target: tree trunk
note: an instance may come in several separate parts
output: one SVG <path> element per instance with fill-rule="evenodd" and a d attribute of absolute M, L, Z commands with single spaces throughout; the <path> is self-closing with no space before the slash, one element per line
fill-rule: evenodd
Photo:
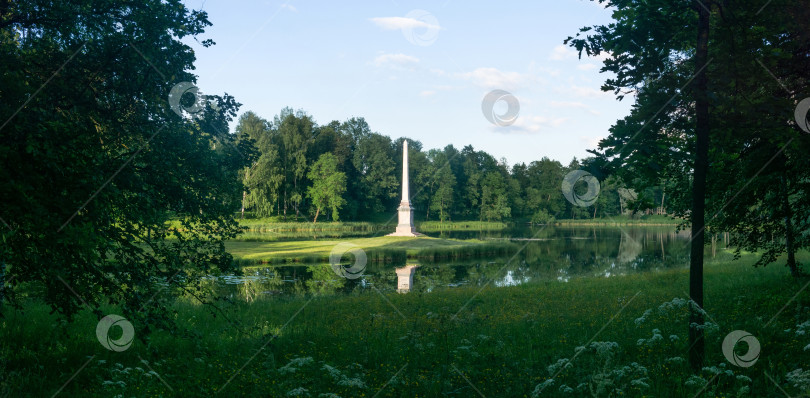
<path fill-rule="evenodd" d="M 710 12 L 703 6 L 712 7 L 712 2 L 696 0 L 695 6 L 699 14 L 697 42 L 695 60 L 696 73 L 694 94 L 696 114 L 696 145 L 692 194 L 690 263 L 689 286 L 689 293 L 693 304 L 690 308 L 689 345 L 689 361 L 693 371 L 698 372 L 702 369 L 705 357 L 705 345 L 703 329 L 704 319 L 702 312 L 703 304 L 703 255 L 704 243 L 706 183 L 708 171 L 708 153 L 710 129 L 709 120 L 709 102 L 707 94 L 708 82 L 706 67 L 708 60 L 708 48 L 710 24 Z"/>
<path fill-rule="evenodd" d="M 314 219 L 313 224 L 317 223 L 317 219 L 319 215 L 320 209 L 320 207 L 316 208 L 316 213 Z"/>
<path fill-rule="evenodd" d="M 243 189 L 242 201 L 241 206 L 241 213 L 240 220 L 244 219 L 245 204 L 246 198 L 246 190 Z M 247 183 L 247 181 L 250 177 L 250 169 L 249 167 L 246 171 L 245 179 L 245 183 Z"/>
<path fill-rule="evenodd" d="M 244 219 L 245 204 L 246 196 L 246 192 L 247 191 L 243 190 L 242 203 L 241 210 L 241 214 L 240 219 Z M 255 218 L 255 215 L 254 216 Z"/>
<path fill-rule="evenodd" d="M 2 310 L 4 299 L 5 293 L 4 295 L 5 283 L 5 261 L 2 259 L 0 259 L 0 310 Z"/>
<path fill-rule="evenodd" d="M 782 203 L 783 211 L 785 215 L 784 219 L 785 227 L 785 237 L 787 256 L 788 254 L 787 264 L 793 277 L 798 277 L 799 275 L 795 257 L 795 252 L 794 237 L 792 223 L 792 216 L 793 216 L 788 197 L 789 191 L 788 183 L 783 174 L 781 178 L 782 192 Z"/>
<path fill-rule="evenodd" d="M 665 192 L 666 191 L 662 191 L 661 209 L 660 210 L 659 215 L 661 215 L 665 214 L 664 208 Z"/>
<path fill-rule="evenodd" d="M 480 222 L 484 221 L 484 195 L 481 195 L 481 211 L 478 212 L 478 222 Z"/>

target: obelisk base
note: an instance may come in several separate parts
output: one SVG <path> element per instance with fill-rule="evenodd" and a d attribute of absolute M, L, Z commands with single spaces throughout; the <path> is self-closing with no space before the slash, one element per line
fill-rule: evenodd
<path fill-rule="evenodd" d="M 409 237 L 424 236 L 421 234 L 416 232 L 413 221 L 413 209 L 408 202 L 403 201 L 398 208 L 398 224 L 394 233 L 386 235 L 389 236 L 396 236 Z"/>
<path fill-rule="evenodd" d="M 397 293 L 406 293 L 410 291 L 413 285 L 414 270 L 420 265 L 407 265 L 400 268 L 396 268 L 395 270 L 397 277 Z"/>

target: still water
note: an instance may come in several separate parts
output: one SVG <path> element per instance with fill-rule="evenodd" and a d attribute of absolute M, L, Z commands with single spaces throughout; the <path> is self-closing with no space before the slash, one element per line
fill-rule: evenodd
<path fill-rule="evenodd" d="M 417 292 L 422 293 L 468 285 L 508 286 L 538 281 L 558 281 L 563 283 L 574 277 L 608 277 L 655 270 L 689 266 L 689 231 L 676 232 L 674 226 L 657 226 L 589 227 L 579 226 L 565 227 L 521 226 L 498 231 L 426 233 L 430 236 L 461 239 L 510 240 L 523 248 L 518 254 L 505 257 L 423 264 L 411 260 L 404 266 L 369 264 L 360 277 L 353 279 L 340 278 L 328 264 L 256 267 L 246 269 L 243 276 L 222 276 L 212 281 L 219 292 L 237 298 L 252 300 L 259 297 L 285 296 L 310 293 L 355 294 L 371 291 L 373 287 L 383 291 Z"/>

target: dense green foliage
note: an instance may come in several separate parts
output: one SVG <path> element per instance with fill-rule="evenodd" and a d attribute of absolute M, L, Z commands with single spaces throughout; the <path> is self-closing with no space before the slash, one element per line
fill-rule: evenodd
<path fill-rule="evenodd" d="M 319 158 L 310 168 L 310 172 L 307 175 L 313 184 L 307 189 L 307 195 L 312 201 L 313 205 L 316 209 L 315 216 L 313 222 L 317 222 L 318 215 L 323 210 L 328 209 L 331 214 L 332 220 L 339 220 L 338 210 L 346 203 L 342 196 L 346 189 L 346 174 L 337 170 L 337 159 L 332 153 L 324 153 Z"/>
<path fill-rule="evenodd" d="M 399 200 L 403 137 L 396 140 L 372 131 L 363 118 L 353 118 L 341 123 L 336 120 L 320 127 L 306 112 L 285 109 L 270 122 L 249 111 L 242 115 L 236 128 L 236 133 L 240 142 L 253 142 L 259 153 L 259 159 L 241 172 L 247 190 L 244 194 L 244 210 L 258 217 L 277 216 L 287 219 L 288 215 L 312 220 L 328 206 L 335 215 L 338 209 L 350 220 L 372 220 L 393 214 Z M 466 146 L 459 151 L 453 145 L 424 151 L 420 142 L 408 139 L 412 201 L 418 220 L 530 221 L 543 224 L 561 218 L 572 219 L 602 217 L 633 213 L 629 207 L 632 197 L 617 180 L 602 173 L 599 196 L 592 207 L 579 207 L 566 200 L 562 191 L 563 178 L 568 172 L 582 168 L 599 172 L 588 159 L 581 163 L 575 159 L 568 165 L 546 158 L 526 164 L 520 163 L 510 167 L 505 160 L 498 161 L 488 153 Z M 652 195 L 663 212 L 665 198 L 661 190 L 654 186 L 645 188 L 646 195 Z M 326 162 L 335 173 L 328 177 L 323 172 L 324 166 L 318 162 Z M 326 205 L 323 198 L 328 196 L 336 205 Z M 574 185 L 575 190 L 585 190 L 582 186 Z"/>
<path fill-rule="evenodd" d="M 653 2 L 632 0 L 610 0 L 610 4 L 618 8 L 613 14 L 616 24 L 584 28 L 567 42 L 582 54 L 595 55 L 606 52 L 611 55 L 602 70 L 616 74 L 602 86 L 620 96 L 634 95 L 635 101 L 630 115 L 616 122 L 607 138 L 600 142 L 594 163 L 638 192 L 640 205 L 657 206 L 657 199 L 647 195 L 646 186 L 663 186 L 668 197 L 667 211 L 691 221 L 694 161 L 696 152 L 696 69 L 706 73 L 710 133 L 705 201 L 707 230 L 734 232 L 732 244 L 741 250 L 764 251 L 759 265 L 771 263 L 780 253 L 788 253 L 791 269 L 796 275 L 798 268 L 792 255 L 797 249 L 810 246 L 810 170 L 806 166 L 806 155 L 810 149 L 810 135 L 801 130 L 793 117 L 797 102 L 810 96 L 807 71 L 810 67 L 810 27 L 807 1 L 775 0 L 770 2 L 748 1 Z M 706 65 L 695 65 L 698 12 L 706 7 L 712 13 Z"/>
<path fill-rule="evenodd" d="M 170 290 L 195 291 L 195 281 L 209 273 L 232 269 L 231 259 L 221 242 L 236 235 L 240 229 L 232 216 L 239 206 L 241 189 L 237 174 L 250 160 L 251 146 L 233 147 L 226 125 L 236 114 L 238 104 L 228 95 L 206 97 L 211 105 L 199 110 L 193 119 L 181 117 L 171 109 L 170 91 L 178 82 L 194 82 L 193 52 L 181 39 L 202 34 L 208 22 L 205 12 L 191 11 L 178 0 L 110 1 L 0 1 L 0 161 L 0 275 L 5 267 L 5 297 L 17 305 L 16 287 L 34 283 L 47 304 L 68 318 L 84 306 L 101 316 L 100 305 L 114 303 L 144 331 L 170 322 L 164 303 L 149 298 L 162 287 L 154 281 L 168 278 Z M 182 239 L 166 240 L 175 234 L 163 226 L 170 216 L 180 220 L 187 230 Z M 194 106 L 189 95 L 180 99 L 182 106 Z"/>

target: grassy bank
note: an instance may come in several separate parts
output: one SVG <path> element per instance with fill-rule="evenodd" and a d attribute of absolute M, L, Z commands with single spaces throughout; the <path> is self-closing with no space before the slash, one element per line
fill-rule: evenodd
<path fill-rule="evenodd" d="M 383 236 L 394 231 L 395 227 L 395 220 L 387 223 L 381 222 L 323 222 L 313 223 L 308 221 L 290 222 L 279 221 L 274 218 L 265 218 L 261 219 L 241 219 L 239 223 L 245 231 L 236 237 L 234 241 L 257 242 L 265 242 L 291 240 L 297 239 L 302 240 L 322 238 L 344 238 L 370 236 Z M 498 222 L 460 221 L 428 221 L 426 222 L 416 222 L 417 230 L 425 232 L 460 231 L 491 231 L 502 230 L 508 227 L 509 224 Z M 179 221 L 174 220 L 167 224 L 168 228 L 184 230 Z"/>
<path fill-rule="evenodd" d="M 560 396 L 621 396 L 696 396 L 703 388 L 703 396 L 781 396 L 767 374 L 791 396 L 807 392 L 799 367 L 807 367 L 810 321 L 810 295 L 807 290 L 797 295 L 807 280 L 792 280 L 782 265 L 753 270 L 751 256 L 735 263 L 708 263 L 705 276 L 707 320 L 706 367 L 694 377 L 685 362 L 687 347 L 686 271 L 676 270 L 599 279 L 575 279 L 568 283 L 548 282 L 509 287 L 461 288 L 426 294 L 371 294 L 257 301 L 230 305 L 224 311 L 239 324 L 239 329 L 190 301 L 181 299 L 173 307 L 177 322 L 191 332 L 186 336 L 155 331 L 146 342 L 138 340 L 125 352 L 104 350 L 95 337 L 97 318 L 86 311 L 71 325 L 58 324 L 43 305 L 30 302 L 24 315 L 6 308 L 0 328 L 2 378 L 0 392 L 16 396 L 50 396 L 59 390 L 62 396 L 209 396 L 220 392 L 226 396 L 365 396 L 394 397 L 477 396 L 476 390 L 489 397 Z M 761 344 L 761 356 L 754 366 L 747 368 L 732 366 L 724 357 L 720 346 L 727 333 L 740 329 L 752 333 Z M 743 354 L 745 344 L 736 347 Z"/>
<path fill-rule="evenodd" d="M 287 232 L 347 232 L 362 231 L 373 232 L 378 230 L 384 225 L 382 224 L 367 222 L 324 222 L 314 223 L 306 221 L 298 222 L 278 222 L 271 219 L 246 219 L 240 221 L 240 225 L 246 228 L 247 231 L 256 232 L 276 232 L 280 233 Z"/>
<path fill-rule="evenodd" d="M 508 227 L 508 223 L 498 222 L 476 221 L 446 221 L 442 222 L 436 221 L 425 221 L 416 223 L 417 229 L 421 231 L 433 232 L 448 231 L 487 231 L 502 230 Z"/>
<path fill-rule="evenodd" d="M 299 262 L 303 263 L 328 262 L 330 254 L 338 244 L 346 243 L 363 250 L 370 262 L 388 262 L 392 263 L 403 262 L 407 258 L 432 260 L 454 258 L 477 257 L 488 255 L 502 255 L 516 249 L 516 245 L 508 242 L 493 243 L 476 240 L 463 240 L 432 238 L 424 236 L 411 238 L 407 237 L 397 237 L 381 236 L 370 238 L 342 239 L 338 240 L 326 239 L 299 241 L 250 242 L 238 241 L 226 242 L 226 248 L 240 265 L 249 265 L 261 263 L 286 263 Z"/>
<path fill-rule="evenodd" d="M 614 226 L 623 225 L 631 225 L 674 226 L 683 222 L 683 220 L 660 215 L 650 215 L 646 216 L 635 217 L 623 216 L 618 216 L 606 218 L 586 219 L 563 219 L 555 220 L 552 224 L 561 226 L 576 225 Z"/>

